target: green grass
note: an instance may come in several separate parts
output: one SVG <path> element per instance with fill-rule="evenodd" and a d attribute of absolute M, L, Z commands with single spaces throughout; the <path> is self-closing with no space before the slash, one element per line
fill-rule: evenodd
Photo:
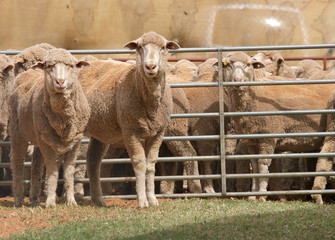
<path fill-rule="evenodd" d="M 142 210 L 124 207 L 101 208 L 82 206 L 72 212 L 77 211 L 72 221 L 63 224 L 55 218 L 55 227 L 12 236 L 10 239 L 156 239 L 257 239 L 335 239 L 335 205 L 319 205 L 307 202 L 292 202 L 288 203 L 272 202 L 249 202 L 241 200 L 237 201 L 230 200 L 188 199 L 184 200 L 176 200 L 163 202 L 160 206 Z"/>

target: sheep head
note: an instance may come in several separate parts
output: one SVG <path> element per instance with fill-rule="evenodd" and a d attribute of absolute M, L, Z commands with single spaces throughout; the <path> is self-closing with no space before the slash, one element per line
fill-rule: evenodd
<path fill-rule="evenodd" d="M 255 81 L 254 69 L 263 68 L 264 68 L 264 65 L 260 62 L 254 59 L 253 59 L 245 53 L 243 52 L 235 52 L 228 54 L 225 59 L 225 63 L 223 67 L 224 73 L 224 77 L 225 81 L 236 82 L 240 82 Z"/>
<path fill-rule="evenodd" d="M 45 83 L 47 91 L 51 93 L 64 93 L 68 89 L 75 89 L 78 79 L 79 70 L 82 68 L 91 65 L 85 61 L 79 61 L 67 51 L 63 49 L 54 49 L 49 52 L 44 61 L 36 63 L 32 68 L 36 70 L 40 69 L 44 70 L 45 76 Z"/>
<path fill-rule="evenodd" d="M 265 67 L 266 72 L 268 72 L 275 76 L 279 75 L 279 71 L 284 68 L 285 63 L 284 59 L 281 54 L 277 51 L 259 51 L 254 57 L 253 55 L 253 60 L 256 62 L 261 62 Z"/>
<path fill-rule="evenodd" d="M 19 54 L 17 55 L 13 58 L 14 62 L 14 72 L 16 76 L 21 73 L 28 70 L 29 69 L 38 62 L 44 60 L 44 59 L 48 54 L 48 50 L 55 49 L 55 47 L 47 43 L 41 43 L 27 48 Z"/>
<path fill-rule="evenodd" d="M 305 60 L 300 61 L 296 67 L 294 67 L 295 73 L 297 78 L 302 78 L 307 79 L 317 72 L 323 71 L 323 70 L 320 64 L 313 60 L 307 59 Z"/>
<path fill-rule="evenodd" d="M 161 71 L 165 71 L 167 60 L 168 49 L 178 49 L 179 45 L 175 42 L 166 40 L 164 37 L 154 32 L 148 32 L 143 35 L 139 38 L 126 44 L 124 47 L 132 50 L 136 50 L 136 61 L 138 65 L 141 69 L 141 72 L 145 74 L 145 76 L 149 78 L 153 78 Z"/>

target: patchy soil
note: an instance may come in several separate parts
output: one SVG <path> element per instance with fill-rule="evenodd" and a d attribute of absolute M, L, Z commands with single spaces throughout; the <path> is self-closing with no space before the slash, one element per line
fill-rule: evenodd
<path fill-rule="evenodd" d="M 65 224 L 71 221 L 75 221 L 88 219 L 91 216 L 97 214 L 97 211 L 104 211 L 107 209 L 94 207 L 94 204 L 89 200 L 81 200 L 77 201 L 79 208 L 68 208 L 61 200 L 58 204 L 56 208 L 45 209 L 44 199 L 41 199 L 41 207 L 34 208 L 30 206 L 29 198 L 25 198 L 25 205 L 21 208 L 14 208 L 14 201 L 13 197 L 5 197 L 0 199 L 0 238 L 7 238 L 11 235 L 21 233 L 25 231 L 42 229 L 45 228 L 51 228 L 59 224 Z M 110 199 L 105 199 L 108 208 L 122 207 L 133 208 L 137 207 L 137 200 L 125 200 L 117 198 L 112 198 Z M 159 198 L 159 202 L 166 201 Z"/>

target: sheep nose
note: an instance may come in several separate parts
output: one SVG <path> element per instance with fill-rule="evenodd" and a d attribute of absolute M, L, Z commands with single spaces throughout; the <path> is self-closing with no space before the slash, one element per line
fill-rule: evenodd
<path fill-rule="evenodd" d="M 56 82 L 59 86 L 63 86 L 65 82 L 65 79 L 57 79 Z"/>
<path fill-rule="evenodd" d="M 155 69 L 157 66 L 156 64 L 147 64 L 145 65 L 146 69 L 151 71 Z"/>

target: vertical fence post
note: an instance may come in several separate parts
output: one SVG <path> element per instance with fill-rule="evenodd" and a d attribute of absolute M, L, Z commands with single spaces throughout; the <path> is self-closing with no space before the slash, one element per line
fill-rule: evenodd
<path fill-rule="evenodd" d="M 225 126 L 224 115 L 224 96 L 223 79 L 222 52 L 222 48 L 218 48 L 218 58 L 219 88 L 219 97 L 220 125 L 220 151 L 221 171 L 221 177 L 222 193 L 222 197 L 225 197 L 227 192 L 226 175 L 226 171 L 225 150 L 225 131 L 224 124 Z"/>

